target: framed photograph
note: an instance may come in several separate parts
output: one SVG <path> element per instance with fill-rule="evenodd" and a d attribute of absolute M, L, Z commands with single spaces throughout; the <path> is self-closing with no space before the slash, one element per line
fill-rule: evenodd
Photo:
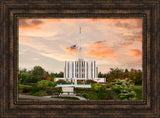
<path fill-rule="evenodd" d="M 113 18 L 107 18 L 83 19 L 85 18 L 77 19 L 72 18 L 68 19 L 63 18 L 63 19 L 56 18 L 56 19 L 19 19 L 19 31 L 19 66 L 18 81 L 19 99 L 59 100 L 109 100 L 142 100 L 142 25 L 143 17 L 135 18 L 136 19 L 130 18 Z"/>
<path fill-rule="evenodd" d="M 155 117 L 159 118 L 159 83 L 160 61 L 159 52 L 159 8 L 160 4 L 158 0 L 148 1 L 109 1 L 105 0 L 99 1 L 71 1 L 53 1 L 47 0 L 37 1 L 39 0 L 31 1 L 8 0 L 6 1 L 0 1 L 0 21 L 2 25 L 0 34 L 1 54 L 0 72 L 1 80 L 0 86 L 1 90 L 0 104 L 1 108 L 0 115 L 2 117 Z"/>

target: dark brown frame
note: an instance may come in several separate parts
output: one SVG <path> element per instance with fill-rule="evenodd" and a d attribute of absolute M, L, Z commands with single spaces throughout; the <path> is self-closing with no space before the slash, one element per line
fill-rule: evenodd
<path fill-rule="evenodd" d="M 160 73 L 160 55 L 160 36 L 159 38 L 160 30 L 159 19 L 160 11 L 160 4 L 159 0 L 143 0 L 145 1 L 137 0 L 71 0 L 27 0 L 0 0 L 0 25 L 1 23 L 0 32 L 0 118 L 3 117 L 28 117 L 26 118 L 35 117 L 156 117 L 160 117 L 160 109 L 159 105 L 160 97 Z M 48 18 L 52 18 L 110 18 L 131 18 L 143 18 L 143 85 L 143 100 L 129 101 L 122 101 L 118 100 L 114 101 L 113 100 L 109 101 L 66 101 L 39 101 L 35 100 L 31 101 L 23 100 L 18 100 L 18 83 L 17 79 L 18 67 L 18 18 Z"/>

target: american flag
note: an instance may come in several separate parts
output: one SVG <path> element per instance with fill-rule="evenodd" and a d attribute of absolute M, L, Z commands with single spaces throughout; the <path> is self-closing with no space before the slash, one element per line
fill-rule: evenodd
<path fill-rule="evenodd" d="M 76 49 L 76 45 L 73 45 L 69 48 L 72 49 Z"/>

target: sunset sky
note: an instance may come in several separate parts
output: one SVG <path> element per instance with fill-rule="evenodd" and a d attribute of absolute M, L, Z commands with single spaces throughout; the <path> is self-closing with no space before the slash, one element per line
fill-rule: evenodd
<path fill-rule="evenodd" d="M 91 60 L 95 60 L 98 67 L 99 71 L 104 73 L 108 72 L 110 68 L 116 67 L 123 68 L 129 68 L 142 69 L 142 19 L 19 19 L 19 68 L 21 69 L 25 68 L 29 70 L 33 68 L 35 65 L 39 65 L 43 67 L 46 71 L 53 72 L 57 72 L 64 71 L 64 60 L 70 61 L 74 61 L 76 58 L 76 51 L 69 48 L 75 44 L 77 40 L 81 38 L 82 52 L 83 58 L 87 61 Z M 80 26 L 81 28 L 81 35 L 80 32 Z"/>

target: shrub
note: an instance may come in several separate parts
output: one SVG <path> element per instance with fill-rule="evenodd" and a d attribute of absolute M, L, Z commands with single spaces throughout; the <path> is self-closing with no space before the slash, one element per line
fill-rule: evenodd
<path fill-rule="evenodd" d="M 81 96 L 81 94 L 80 93 L 76 93 L 76 96 Z"/>
<path fill-rule="evenodd" d="M 61 79 L 56 82 L 58 84 L 66 84 L 68 83 L 64 80 Z"/>
<path fill-rule="evenodd" d="M 51 81 L 47 80 L 42 80 L 37 83 L 37 87 L 44 89 L 49 86 L 53 86 L 53 83 Z"/>
<path fill-rule="evenodd" d="M 78 85 L 79 84 L 82 84 L 83 82 L 83 80 L 77 80 Z"/>
<path fill-rule="evenodd" d="M 52 95 L 53 93 L 52 89 L 49 89 L 45 92 L 49 95 Z"/>
<path fill-rule="evenodd" d="M 32 86 L 32 87 L 28 89 L 33 93 L 37 92 L 41 89 L 40 88 L 36 86 Z"/>
<path fill-rule="evenodd" d="M 93 91 L 93 89 L 91 88 L 74 88 L 75 91 Z"/>
<path fill-rule="evenodd" d="M 132 100 L 136 99 L 136 94 L 133 88 L 134 88 L 134 83 L 133 85 L 132 80 L 130 80 L 127 78 L 123 80 L 117 79 L 116 78 L 115 83 L 113 83 L 113 87 L 112 87 L 114 91 L 114 92 L 118 94 L 118 98 L 122 100 Z"/>
<path fill-rule="evenodd" d="M 92 80 L 88 80 L 87 79 L 86 84 L 94 83 L 98 83 L 96 81 Z"/>
<path fill-rule="evenodd" d="M 83 96 L 83 97 L 88 99 L 89 97 L 87 93 L 82 93 L 81 96 Z"/>
<path fill-rule="evenodd" d="M 106 96 L 105 92 L 106 92 L 105 88 L 106 87 L 102 86 L 98 89 L 97 94 L 98 92 L 98 96 L 100 99 L 104 99 Z"/>
<path fill-rule="evenodd" d="M 97 83 L 93 84 L 91 84 L 91 88 L 92 88 L 96 91 L 100 90 L 100 88 L 104 85 Z"/>
<path fill-rule="evenodd" d="M 24 83 L 24 85 L 36 86 L 38 84 L 36 83 Z"/>
<path fill-rule="evenodd" d="M 53 95 L 59 95 L 59 92 L 54 92 Z"/>
<path fill-rule="evenodd" d="M 28 93 L 29 91 L 29 89 L 27 88 L 25 88 L 21 91 L 24 93 Z"/>
<path fill-rule="evenodd" d="M 110 83 L 108 83 L 106 84 L 105 85 L 106 88 L 111 88 L 112 86 L 112 84 Z"/>
<path fill-rule="evenodd" d="M 52 90 L 55 91 L 60 91 L 61 92 L 62 91 L 61 87 L 53 87 Z"/>
<path fill-rule="evenodd" d="M 55 84 L 54 82 L 52 86 L 55 87 L 58 83 L 56 81 Z"/>

